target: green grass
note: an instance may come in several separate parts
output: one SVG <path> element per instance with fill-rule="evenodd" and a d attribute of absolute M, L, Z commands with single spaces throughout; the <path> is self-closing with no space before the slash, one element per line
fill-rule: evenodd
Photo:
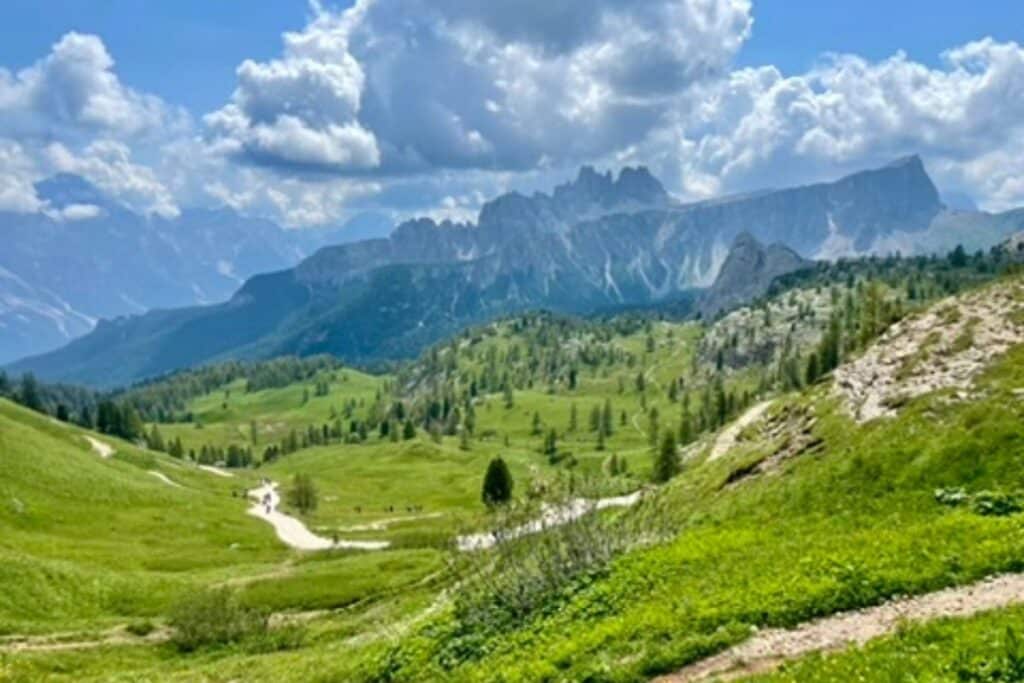
<path fill-rule="evenodd" d="M 830 683 L 834 681 L 968 681 L 983 683 L 1019 680 L 1024 670 L 1024 650 L 1019 643 L 1024 629 L 1024 607 L 997 610 L 967 619 L 946 619 L 922 624 L 906 625 L 890 636 L 877 639 L 862 647 L 853 647 L 837 654 L 817 653 L 786 664 L 778 671 L 768 675 L 752 676 L 744 680 L 762 683 L 798 682 L 803 683 Z"/>
<path fill-rule="evenodd" d="M 174 597 L 202 584 L 233 584 L 247 603 L 301 618 L 309 634 L 301 646 L 272 652 L 252 642 L 182 657 L 167 646 L 125 646 L 0 658 L 0 673 L 17 679 L 279 681 L 645 681 L 745 639 L 753 628 L 793 626 L 811 618 L 975 580 L 994 572 L 1024 570 L 1024 516 L 980 516 L 970 506 L 948 507 L 935 502 L 935 489 L 963 487 L 967 493 L 1023 490 L 1024 404 L 1013 392 L 1024 385 L 1024 348 L 993 364 L 972 402 L 952 403 L 944 392 L 910 401 L 894 419 L 854 425 L 823 384 L 778 399 L 772 416 L 789 407 L 814 414 L 812 434 L 823 447 L 782 462 L 776 471 L 737 478 L 736 473 L 771 456 L 784 439 L 752 440 L 713 463 L 698 456 L 662 494 L 678 535 L 666 543 L 630 553 L 570 581 L 523 622 L 494 621 L 469 632 L 438 599 L 449 586 L 442 546 L 454 533 L 487 521 L 478 491 L 488 460 L 500 453 L 510 464 L 520 498 L 534 479 L 600 476 L 601 464 L 612 452 L 625 457 L 634 477 L 603 481 L 609 489 L 637 487 L 647 476 L 651 455 L 636 377 L 642 371 L 648 379 L 646 406 L 658 406 L 664 427 L 675 427 L 679 406 L 667 400 L 666 385 L 683 374 L 694 389 L 707 378 L 702 367 L 693 375 L 693 356 L 701 331 L 695 325 L 653 324 L 654 349 L 648 350 L 648 330 L 610 335 L 606 342 L 629 354 L 634 361 L 596 366 L 581 364 L 577 387 L 536 385 L 516 391 L 510 409 L 499 392 L 482 396 L 476 407 L 476 436 L 464 451 L 455 437 L 394 442 L 372 435 L 365 444 L 338 444 L 301 450 L 230 480 L 206 475 L 175 461 L 119 443 L 115 459 L 101 462 L 76 431 L 0 402 L 0 452 L 15 449 L 14 477 L 0 479 L 0 582 L 22 588 L 0 598 L 0 626 L 8 631 L 52 631 L 161 617 Z M 929 660 L 928 642 L 961 643 L 967 657 L 983 658 L 1002 647 L 998 632 L 1021 613 L 1012 609 L 996 615 L 908 630 L 858 651 L 793 663 L 780 680 L 846 680 L 866 671 L 865 680 L 942 680 L 955 650 Z M 175 425 L 164 434 L 219 439 L 219 445 L 246 442 L 251 421 L 270 426 L 274 436 L 328 417 L 331 406 L 355 398 L 365 406 L 391 378 L 352 377 L 302 406 L 303 385 L 246 395 L 238 388 L 199 398 L 191 406 L 204 426 Z M 295 473 L 311 474 L 320 492 L 320 507 L 305 519 L 314 529 L 348 538 L 385 538 L 395 545 L 387 552 L 301 555 L 280 547 L 267 526 L 244 515 L 244 503 L 230 494 L 265 475 L 287 485 Z M 502 326 L 459 350 L 459 368 L 483 372 L 488 347 L 506 351 L 522 341 Z M 576 456 L 575 468 L 549 464 L 532 429 L 534 412 L 559 431 L 562 449 Z M 589 410 L 608 399 L 615 405 L 615 431 L 601 452 L 588 428 Z M 753 389 L 757 373 L 743 370 L 728 375 L 732 388 Z M 152 467 L 190 488 L 177 492 L 144 472 Z M 580 430 L 565 434 L 572 405 L 578 406 Z M 395 519 L 383 529 L 351 529 Z M 127 528 L 144 543 L 124 541 Z"/>
<path fill-rule="evenodd" d="M 680 538 L 671 544 L 622 557 L 601 578 L 577 586 L 519 629 L 463 634 L 449 616 L 390 654 L 372 676 L 394 671 L 397 680 L 427 680 L 441 676 L 457 680 L 594 680 L 639 681 L 680 666 L 745 637 L 750 627 L 790 626 L 816 616 L 876 603 L 892 595 L 920 593 L 977 579 L 993 572 L 1024 569 L 1024 528 L 1019 517 L 983 517 L 966 510 L 944 508 L 934 501 L 933 489 L 956 484 L 974 490 L 1021 488 L 1024 478 L 1019 462 L 1024 440 L 1019 428 L 1024 406 L 1010 397 L 1012 388 L 1024 386 L 1024 350 L 1017 350 L 986 375 L 987 398 L 975 403 L 949 405 L 932 396 L 911 403 L 897 419 L 855 427 L 821 395 L 790 399 L 817 405 L 820 420 L 814 431 L 828 445 L 822 453 L 792 461 L 776 474 L 749 479 L 736 486 L 722 488 L 736 462 L 731 458 L 695 467 L 671 488 L 680 516 Z"/>

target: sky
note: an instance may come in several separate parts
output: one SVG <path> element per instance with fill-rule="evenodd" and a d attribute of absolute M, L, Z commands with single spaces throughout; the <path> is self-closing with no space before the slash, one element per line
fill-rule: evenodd
<path fill-rule="evenodd" d="M 57 213 L 34 189 L 34 182 L 58 172 L 79 174 L 134 211 L 172 217 L 188 206 L 226 206 L 292 227 L 336 225 L 365 209 L 385 210 L 398 219 L 417 214 L 471 221 L 483 200 L 501 191 L 546 189 L 571 177 L 582 163 L 610 169 L 645 164 L 682 200 L 828 179 L 918 152 L 942 190 L 967 195 L 991 211 L 1024 204 L 1024 2 L 865 1 L 855 3 L 758 0 L 368 0 L 355 2 L 204 0 L 4 0 L 0 14 L 0 211 Z"/>

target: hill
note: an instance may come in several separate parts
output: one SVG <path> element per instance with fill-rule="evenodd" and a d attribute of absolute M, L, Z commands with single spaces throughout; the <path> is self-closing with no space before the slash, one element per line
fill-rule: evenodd
<path fill-rule="evenodd" d="M 1003 255 L 968 256 L 960 251 L 945 257 L 824 262 L 777 279 L 758 301 L 714 321 L 672 321 L 650 310 L 584 318 L 545 313 L 519 314 L 465 330 L 388 375 L 371 376 L 325 359 L 211 367 L 175 375 L 112 397 L 150 417 L 145 435 L 184 445 L 177 458 L 90 433 L 4 403 L 2 435 L 13 434 L 18 475 L 0 500 L 17 498 L 40 513 L 38 526 L 18 529 L 19 517 L 5 508 L 11 578 L 27 586 L 3 617 L 8 636 L 0 642 L 11 677 L 104 680 L 114 675 L 164 679 L 331 680 L 643 680 L 680 669 L 747 639 L 753 627 L 788 629 L 813 618 L 878 604 L 894 596 L 926 594 L 1019 568 L 1018 388 L 1024 380 L 1020 322 L 1024 284 Z M 168 616 L 190 590 L 231 585 L 245 602 L 274 612 L 270 635 L 185 655 L 165 644 Z M 268 478 L 281 484 L 282 510 L 322 539 L 388 544 L 385 550 L 300 552 L 289 549 L 231 493 Z M 499 455 L 511 469 L 513 501 L 506 511 L 489 512 L 479 497 L 484 470 Z M 894 379 L 876 382 L 890 411 L 863 421 L 849 380 L 872 369 L 883 368 Z M 124 581 L 147 593 L 127 607 L 100 594 L 63 604 L 52 586 L 121 586 Z M 682 471 L 664 487 L 650 484 L 668 439 Z M 314 482 L 319 505 L 305 511 L 291 494 L 304 476 Z M 91 492 L 80 504 L 66 493 L 80 459 Z M 484 551 L 457 551 L 491 537 L 517 539 Z M 116 448 L 113 458 L 100 458 L 85 436 Z M 925 344 L 938 325 L 955 325 L 960 332 Z M 151 545 L 127 547 L 124 531 L 154 539 Z M 227 469 L 232 478 L 200 470 L 196 462 Z M 1008 342 L 990 354 L 992 329 Z M 63 509 L 83 520 L 61 529 Z M 47 585 L 55 562 L 68 577 Z M 945 373 L 972 358 L 970 374 Z M 588 499 L 605 511 L 587 516 Z M 251 452 L 248 464 L 229 455 Z"/>

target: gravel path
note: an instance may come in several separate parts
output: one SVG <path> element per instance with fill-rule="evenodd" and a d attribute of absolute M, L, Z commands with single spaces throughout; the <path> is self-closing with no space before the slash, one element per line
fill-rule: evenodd
<path fill-rule="evenodd" d="M 226 478 L 230 478 L 234 477 L 234 474 L 219 468 L 213 466 L 205 465 L 198 465 L 198 468 L 209 473 L 222 477 Z"/>
<path fill-rule="evenodd" d="M 655 679 L 655 683 L 682 683 L 707 680 L 731 680 L 772 670 L 785 661 L 814 652 L 837 650 L 852 645 L 861 645 L 872 639 L 891 633 L 903 622 L 919 622 L 950 617 L 965 617 L 989 610 L 1024 603 L 1024 574 L 1009 574 L 990 578 L 977 583 L 890 602 L 870 608 L 837 614 L 801 625 L 791 630 L 773 629 L 759 632 L 750 639 L 714 656 L 688 666 L 675 673 Z"/>
<path fill-rule="evenodd" d="M 708 461 L 713 461 L 723 456 L 736 445 L 737 439 L 742 430 L 759 420 L 773 403 L 770 399 L 753 406 L 720 433 L 712 448 Z"/>
<path fill-rule="evenodd" d="M 494 532 L 487 532 L 457 537 L 457 547 L 464 552 L 473 551 L 491 548 L 501 542 L 544 531 L 570 522 L 594 511 L 617 507 L 631 507 L 641 500 L 643 492 L 637 491 L 628 495 L 591 501 L 580 499 L 574 499 L 564 506 L 548 506 L 543 509 L 541 517 L 499 535 Z"/>
<path fill-rule="evenodd" d="M 176 488 L 183 488 L 181 485 L 175 482 L 162 473 L 154 470 L 150 470 L 149 473 L 150 474 L 169 486 Z"/>
<path fill-rule="evenodd" d="M 260 487 L 249 491 L 248 495 L 254 502 L 247 513 L 264 520 L 273 526 L 279 539 L 287 545 L 299 550 L 310 551 L 337 549 L 381 550 L 390 546 L 389 541 L 361 541 L 333 540 L 319 536 L 310 531 L 300 520 L 278 511 L 280 497 L 277 491 L 278 485 L 273 482 L 266 482 Z"/>
<path fill-rule="evenodd" d="M 115 452 L 114 448 L 108 444 L 93 437 L 89 436 L 83 437 L 88 441 L 95 453 L 104 459 L 111 457 Z"/>

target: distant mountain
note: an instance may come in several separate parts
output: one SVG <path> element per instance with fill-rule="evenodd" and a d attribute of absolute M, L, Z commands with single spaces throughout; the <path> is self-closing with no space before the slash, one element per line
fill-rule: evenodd
<path fill-rule="evenodd" d="M 54 349 L 89 331 L 98 318 L 145 312 L 149 309 L 224 301 L 251 275 L 290 266 L 322 245 L 346 241 L 350 225 L 337 230 L 288 231 L 268 221 L 244 217 L 230 210 L 187 210 L 174 220 L 142 217 L 122 207 L 79 176 L 60 174 L 37 184 L 37 194 L 48 203 L 48 211 L 38 214 L 0 213 L 0 233 L 4 238 L 0 256 L 0 363 Z M 381 234 L 387 219 L 353 224 L 363 234 Z"/>
<path fill-rule="evenodd" d="M 744 232 L 761 244 L 784 244 L 800 257 L 816 259 L 893 251 L 942 251 L 962 242 L 968 249 L 987 248 L 1024 225 L 1024 213 L 990 214 L 946 210 L 919 157 L 909 157 L 879 169 L 857 173 L 834 182 L 679 205 L 645 168 L 624 169 L 617 177 L 585 166 L 574 181 L 557 187 L 551 194 L 506 194 L 484 205 L 475 225 L 420 219 L 401 224 L 389 237 L 323 248 L 291 269 L 253 277 L 225 304 L 155 312 L 101 323 L 93 333 L 58 351 L 17 363 L 13 371 L 32 370 L 46 378 L 106 385 L 123 383 L 212 360 L 235 357 L 256 358 L 284 354 L 334 353 L 350 361 L 363 362 L 407 356 L 454 330 L 489 317 L 534 307 L 573 313 L 662 301 L 714 284 L 735 240 Z M 711 293 L 717 309 L 739 300 L 763 284 L 778 265 L 795 266 L 793 255 L 771 246 L 761 255 L 742 238 L 735 259 L 760 265 L 749 284 L 739 271 Z"/>
<path fill-rule="evenodd" d="M 699 309 L 703 318 L 708 319 L 723 311 L 742 305 L 767 292 L 772 282 L 780 276 L 811 266 L 813 262 L 804 258 L 784 245 L 775 244 L 766 247 L 745 231 L 737 236 L 714 283 L 702 296 Z"/>

